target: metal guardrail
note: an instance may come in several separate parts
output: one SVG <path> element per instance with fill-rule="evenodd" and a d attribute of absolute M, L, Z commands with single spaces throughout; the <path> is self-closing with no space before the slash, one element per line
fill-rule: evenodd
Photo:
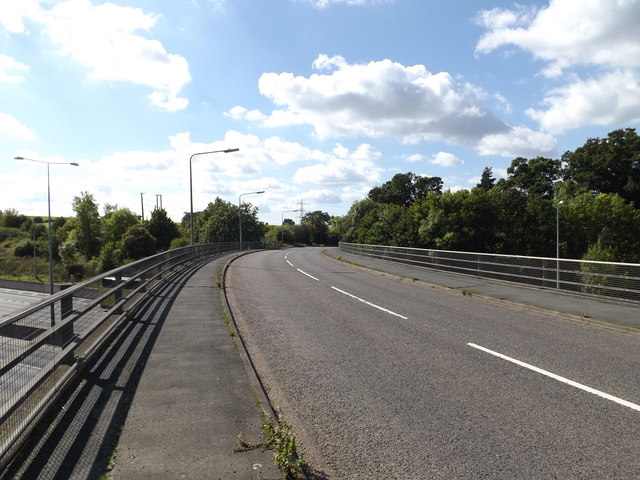
<path fill-rule="evenodd" d="M 340 242 L 339 247 L 342 252 L 371 257 L 421 268 L 426 268 L 522 284 L 535 287 L 556 289 L 580 294 L 633 302 L 640 302 L 640 264 L 620 263 L 506 255 L 411 248 L 403 247 L 357 244 Z"/>
<path fill-rule="evenodd" d="M 71 286 L 34 305 L 0 320 L 0 470 L 4 466 L 14 452 L 61 392 L 73 381 L 84 363 L 107 341 L 118 326 L 140 307 L 148 294 L 167 279 L 214 255 L 238 250 L 238 242 L 229 242 L 180 248 L 161 253 L 118 268 L 95 277 L 83 283 Z"/>

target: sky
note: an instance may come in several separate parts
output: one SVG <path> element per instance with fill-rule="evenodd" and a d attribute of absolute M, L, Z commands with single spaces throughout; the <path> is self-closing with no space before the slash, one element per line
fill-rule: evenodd
<path fill-rule="evenodd" d="M 297 221 L 301 212 L 319 211 L 345 216 L 352 204 L 399 172 L 442 177 L 445 190 L 471 189 L 487 166 L 501 179 L 514 158 L 557 157 L 617 128 L 638 127 L 640 115 L 640 0 L 530 0 L 517 2 L 498 0 L 22 0 L 0 0 L 0 210 L 11 208 L 25 215 L 47 215 L 47 168 L 49 172 L 52 216 L 73 216 L 72 199 L 87 191 L 99 203 L 101 215 L 107 205 L 127 208 L 148 219 L 152 208 L 161 205 L 176 222 L 191 208 L 199 212 L 218 197 L 235 204 L 241 200 L 258 207 L 259 220 L 278 226 L 284 217 Z M 17 156 L 54 164 L 13 160 Z M 237 152 L 200 153 L 238 148 Z"/>

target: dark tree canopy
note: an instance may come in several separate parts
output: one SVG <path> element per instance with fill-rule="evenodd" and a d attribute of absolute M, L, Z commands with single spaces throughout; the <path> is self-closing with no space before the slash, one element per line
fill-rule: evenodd
<path fill-rule="evenodd" d="M 484 190 L 490 190 L 494 186 L 496 181 L 493 176 L 492 167 L 485 167 L 482 173 L 480 182 L 475 186 Z"/>
<path fill-rule="evenodd" d="M 640 208 L 640 138 L 633 127 L 610 132 L 606 138 L 591 138 L 581 147 L 572 152 L 566 152 L 561 159 L 567 164 L 567 178 L 589 191 L 597 193 L 615 193 L 627 201 L 634 202 L 636 208 Z"/>
<path fill-rule="evenodd" d="M 429 177 L 416 175 L 411 172 L 403 174 L 400 173 L 393 176 L 391 180 L 386 182 L 380 186 L 374 187 L 369 191 L 368 198 L 378 203 L 392 204 L 406 206 L 410 206 L 418 199 L 425 196 L 429 192 L 441 193 L 443 183 L 441 177 Z"/>
<path fill-rule="evenodd" d="M 152 213 L 148 225 L 148 231 L 156 238 L 156 248 L 161 251 L 168 250 L 173 239 L 180 237 L 180 233 L 178 227 L 169 217 L 165 209 L 161 208 L 155 208 Z"/>

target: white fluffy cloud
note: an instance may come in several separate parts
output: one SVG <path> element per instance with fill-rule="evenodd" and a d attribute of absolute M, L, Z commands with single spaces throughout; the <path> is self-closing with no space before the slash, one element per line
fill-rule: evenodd
<path fill-rule="evenodd" d="M 431 163 L 438 165 L 447 167 L 451 167 L 463 165 L 464 162 L 455 155 L 451 153 L 445 152 L 439 152 L 434 154 L 431 160 Z"/>
<path fill-rule="evenodd" d="M 577 81 L 565 87 L 556 89 L 549 92 L 543 103 L 546 109 L 528 109 L 527 114 L 532 118 L 538 121 L 543 129 L 556 133 L 560 133 L 567 129 L 581 126 L 586 123 L 594 125 L 613 125 L 623 123 L 635 123 L 640 121 L 640 73 L 630 70 L 607 73 L 585 80 Z"/>
<path fill-rule="evenodd" d="M 561 79 L 561 74 L 572 79 L 566 86 L 549 91 L 539 108 L 527 109 L 527 115 L 539 122 L 542 129 L 554 133 L 587 125 L 615 125 L 637 122 L 640 118 L 640 96 L 638 87 L 640 83 L 640 0 L 589 0 L 578 2 L 571 0 L 551 0 L 547 7 L 539 9 L 517 6 L 512 9 L 496 9 L 480 12 L 478 22 L 489 30 L 477 43 L 476 53 L 488 53 L 501 47 L 513 45 L 531 53 L 536 59 L 544 61 L 546 65 L 541 72 L 544 76 Z M 577 66 L 584 68 L 567 76 L 566 71 Z M 587 78 L 580 78 L 585 69 L 594 69 Z"/>
<path fill-rule="evenodd" d="M 153 90 L 148 97 L 151 104 L 163 110 L 172 111 L 183 109 L 188 105 L 188 100 L 179 96 L 181 90 L 191 79 L 187 62 L 184 57 L 167 52 L 161 42 L 144 37 L 141 33 L 149 32 L 158 20 L 158 16 L 145 13 L 139 8 L 117 6 L 110 2 L 94 5 L 91 0 L 69 0 L 55 4 L 50 10 L 42 9 L 37 1 L 27 1 L 23 9 L 2 7 L 0 18 L 4 17 L 3 25 L 11 32 L 24 33 L 23 17 L 38 22 L 55 45 L 59 54 L 70 57 L 89 69 L 91 77 L 98 80 L 131 82 L 149 87 Z"/>
<path fill-rule="evenodd" d="M 595 65 L 609 67 L 640 67 L 640 3 L 636 0 L 586 0 L 578 2 L 574 0 L 551 0 L 548 7 L 536 10 L 518 5 L 514 10 L 495 9 L 479 13 L 479 22 L 489 30 L 477 43 L 477 53 L 487 53 L 505 45 L 514 45 L 531 52 L 535 57 L 550 63 L 543 73 L 549 76 L 556 76 L 561 74 L 565 68 L 576 65 Z"/>
<path fill-rule="evenodd" d="M 299 168 L 293 178 L 294 182 L 304 184 L 312 184 L 330 186 L 342 186 L 358 184 L 373 184 L 379 181 L 383 169 L 377 165 L 376 160 L 380 158 L 381 154 L 373 149 L 370 145 L 364 144 L 360 145 L 355 151 L 351 152 L 339 143 L 334 149 L 332 155 L 328 155 L 324 161 L 310 166 Z"/>
<path fill-rule="evenodd" d="M 20 83 L 24 81 L 24 77 L 16 72 L 28 70 L 28 66 L 6 55 L 0 54 L 0 83 Z"/>
<path fill-rule="evenodd" d="M 32 131 L 13 116 L 0 112 L 0 134 L 8 137 L 28 140 L 32 140 L 36 138 L 36 136 Z"/>
<path fill-rule="evenodd" d="M 252 119 L 270 127 L 297 125 L 311 125 L 319 138 L 364 136 L 372 138 L 391 137 L 406 143 L 437 140 L 477 148 L 486 136 L 503 135 L 507 140 L 514 129 L 495 116 L 484 104 L 489 94 L 471 84 L 458 82 L 447 72 L 432 74 L 422 65 L 405 66 L 390 60 L 375 61 L 364 64 L 350 64 L 341 56 L 320 55 L 313 63 L 314 68 L 322 72 L 308 77 L 295 76 L 291 73 L 264 73 L 259 80 L 259 89 L 262 94 L 271 99 L 278 108 L 268 115 L 238 106 L 226 113 L 235 118 Z M 508 148 L 509 152 L 500 155 L 511 155 L 513 148 Z"/>

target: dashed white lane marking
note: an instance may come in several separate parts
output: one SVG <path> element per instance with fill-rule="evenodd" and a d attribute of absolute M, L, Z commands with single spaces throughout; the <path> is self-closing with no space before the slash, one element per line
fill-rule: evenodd
<path fill-rule="evenodd" d="M 534 366 L 491 350 L 473 343 L 469 343 L 466 345 L 485 352 L 507 361 L 536 372 L 563 383 L 601 397 L 637 411 L 640 411 L 640 405 L 630 402 L 598 390 L 592 388 Z"/>
<path fill-rule="evenodd" d="M 332 289 L 338 291 L 338 292 L 357 300 L 368 305 L 377 309 L 385 312 L 397 317 L 407 320 L 408 318 L 404 316 L 380 306 L 367 301 L 361 298 L 344 291 L 333 286 L 331 286 Z"/>
<path fill-rule="evenodd" d="M 361 298 L 351 294 L 336 287 L 331 286 L 332 289 L 361 302 L 382 311 L 397 317 L 407 320 L 409 318 L 404 316 L 380 306 L 367 301 Z M 296 268 L 297 271 L 318 282 L 320 282 L 319 279 L 300 269 Z M 286 254 L 284 257 L 285 260 L 290 266 L 295 268 L 293 264 L 288 260 Z"/>
<path fill-rule="evenodd" d="M 297 271 L 318 282 L 320 281 L 319 279 L 307 273 L 300 269 L 296 269 Z"/>

